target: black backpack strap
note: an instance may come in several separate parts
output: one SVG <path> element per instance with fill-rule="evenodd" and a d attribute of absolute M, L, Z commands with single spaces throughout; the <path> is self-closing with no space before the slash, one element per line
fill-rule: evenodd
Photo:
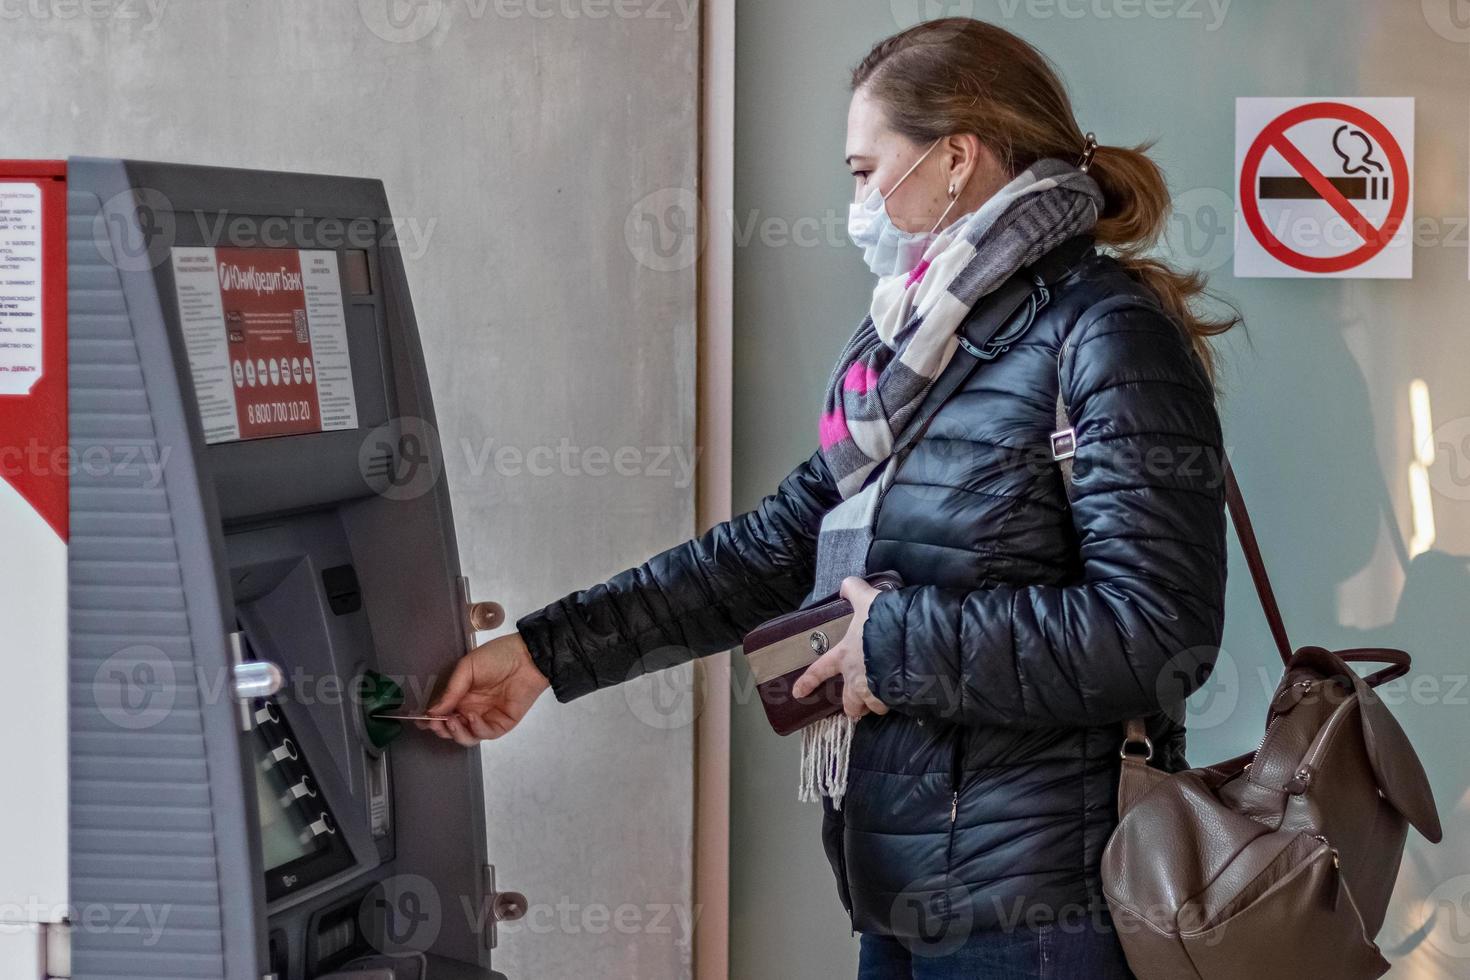
<path fill-rule="evenodd" d="M 1073 270 L 1079 261 L 1092 252 L 1095 242 L 1091 235 L 1078 235 L 1064 241 L 1031 264 L 1030 268 L 1045 284 L 1052 285 L 1058 283 Z"/>

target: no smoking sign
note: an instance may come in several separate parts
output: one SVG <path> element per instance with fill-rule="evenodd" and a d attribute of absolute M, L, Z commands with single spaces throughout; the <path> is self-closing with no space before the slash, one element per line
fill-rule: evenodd
<path fill-rule="evenodd" d="M 1413 98 L 1296 99 L 1240 98 L 1236 110 L 1236 169 L 1237 185 L 1235 275 L 1245 277 L 1410 278 L 1412 274 L 1413 156 Z"/>

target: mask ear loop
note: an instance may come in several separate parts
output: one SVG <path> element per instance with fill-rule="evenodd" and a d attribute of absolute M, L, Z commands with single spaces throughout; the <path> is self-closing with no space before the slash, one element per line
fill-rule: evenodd
<path fill-rule="evenodd" d="M 948 214 L 958 201 L 958 195 L 955 186 L 952 182 L 947 190 L 949 190 L 950 202 L 941 214 L 929 234 L 931 235 L 935 234 L 943 223 Z"/>
<path fill-rule="evenodd" d="M 881 197 L 884 202 L 894 193 L 907 177 L 911 175 L 933 150 L 944 137 L 940 137 L 935 140 L 903 175 L 893 185 L 887 193 L 882 193 Z"/>

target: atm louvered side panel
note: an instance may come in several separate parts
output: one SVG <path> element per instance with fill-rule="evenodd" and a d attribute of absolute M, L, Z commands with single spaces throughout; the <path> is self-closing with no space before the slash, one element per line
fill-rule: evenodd
<path fill-rule="evenodd" d="M 168 364 L 150 363 L 164 330 L 151 311 L 131 309 L 128 256 L 117 262 L 102 228 L 98 195 L 78 188 L 75 172 L 69 202 L 70 435 L 72 450 L 70 577 L 71 762 L 70 877 L 74 908 L 73 977 L 97 980 L 233 979 L 255 969 L 256 955 L 249 945 L 248 899 L 229 895 L 229 879 L 248 876 L 248 849 L 234 820 L 220 821 L 219 813 L 241 808 L 238 740 L 210 713 L 231 712 L 225 637 L 217 622 L 219 603 L 199 605 L 208 583 L 197 582 L 198 528 L 179 525 L 177 491 L 198 488 L 191 464 L 181 485 L 173 468 L 189 453 L 178 404 L 152 390 Z M 217 636 L 219 643 L 200 643 L 200 635 Z"/>

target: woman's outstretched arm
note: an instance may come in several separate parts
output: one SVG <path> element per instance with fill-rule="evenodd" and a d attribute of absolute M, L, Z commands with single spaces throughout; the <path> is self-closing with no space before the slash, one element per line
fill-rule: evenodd
<path fill-rule="evenodd" d="M 736 645 L 753 625 L 797 607 L 813 580 L 817 533 L 824 514 L 839 501 L 837 490 L 820 452 L 787 475 L 775 493 L 763 499 L 757 507 L 604 582 L 569 595 L 519 619 L 516 633 L 499 636 L 461 658 L 428 714 L 448 716 L 449 720 L 420 723 L 423 727 L 466 746 L 502 736 L 514 728 L 549 685 L 561 701 Z"/>
<path fill-rule="evenodd" d="M 516 625 L 536 667 L 548 678 L 558 700 L 565 701 L 641 674 L 733 647 L 756 624 L 797 607 L 813 581 L 817 531 L 824 514 L 838 502 L 838 493 L 819 451 L 789 474 L 775 492 L 752 509 L 599 584 L 571 594 L 521 618 Z"/>

